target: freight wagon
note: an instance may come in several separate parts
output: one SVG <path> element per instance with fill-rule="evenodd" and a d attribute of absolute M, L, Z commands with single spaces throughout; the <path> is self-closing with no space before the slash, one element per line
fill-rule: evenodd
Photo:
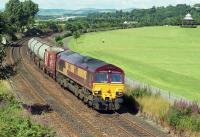
<path fill-rule="evenodd" d="M 68 49 L 64 49 L 49 45 L 43 42 L 37 38 L 32 38 L 28 43 L 28 47 L 30 55 L 30 58 L 34 61 L 36 65 L 40 68 L 46 73 L 53 78 L 63 87 L 70 90 L 76 96 L 82 100 L 91 107 L 95 108 L 97 110 L 116 110 L 120 109 L 123 99 L 122 99 L 124 92 L 124 71 L 118 67 L 100 60 L 79 54 Z"/>

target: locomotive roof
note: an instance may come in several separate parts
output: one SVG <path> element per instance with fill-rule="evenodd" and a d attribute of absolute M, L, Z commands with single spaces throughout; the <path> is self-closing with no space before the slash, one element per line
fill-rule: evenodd
<path fill-rule="evenodd" d="M 86 56 L 81 55 L 78 53 L 71 51 L 64 51 L 66 52 L 61 52 L 60 55 L 60 59 L 68 61 L 68 62 L 84 68 L 94 72 L 97 68 L 107 65 L 109 64 L 105 62 L 97 59 Z"/>

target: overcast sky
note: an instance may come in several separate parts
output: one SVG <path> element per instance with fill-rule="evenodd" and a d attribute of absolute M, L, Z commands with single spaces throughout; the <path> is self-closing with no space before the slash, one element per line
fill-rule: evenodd
<path fill-rule="evenodd" d="M 32 0 L 35 2 L 40 5 L 38 6 L 41 8 L 50 9 L 48 8 L 55 9 L 71 9 L 90 8 L 114 8 L 118 9 L 133 8 L 148 8 L 154 6 L 161 6 L 174 5 L 182 3 L 184 3 L 192 5 L 196 3 L 200 3 L 200 0 Z M 0 0 L 0 9 L 4 8 L 5 3 L 9 0 Z"/>

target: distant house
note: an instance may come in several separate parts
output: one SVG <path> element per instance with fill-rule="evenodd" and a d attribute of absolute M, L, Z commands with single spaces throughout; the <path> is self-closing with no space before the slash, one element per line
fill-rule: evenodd
<path fill-rule="evenodd" d="M 188 13 L 183 19 L 182 22 L 182 27 L 195 28 L 197 27 L 195 20 L 193 19 L 191 14 Z"/>
<path fill-rule="evenodd" d="M 123 24 L 125 25 L 136 24 L 139 22 L 133 21 L 125 21 Z"/>

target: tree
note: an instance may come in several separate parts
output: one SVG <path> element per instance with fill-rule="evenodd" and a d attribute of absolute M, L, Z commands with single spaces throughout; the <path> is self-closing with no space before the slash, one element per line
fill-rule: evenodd
<path fill-rule="evenodd" d="M 23 12 L 21 2 L 18 0 L 11 0 L 6 4 L 5 8 L 5 12 L 7 16 L 8 18 L 9 16 L 9 22 L 15 26 L 17 28 L 21 27 L 20 26 L 20 20 L 22 20 L 23 16 Z"/>
<path fill-rule="evenodd" d="M 47 25 L 49 29 L 56 33 L 57 32 L 59 32 L 58 24 L 55 23 L 57 22 L 49 21 L 51 22 L 47 22 Z"/>
<path fill-rule="evenodd" d="M 65 25 L 65 30 L 70 31 L 72 32 L 70 33 L 72 33 L 76 32 L 79 28 L 77 23 L 71 23 L 67 22 Z"/>
<path fill-rule="evenodd" d="M 2 12 L 0 12 L 0 34 L 4 33 L 6 29 L 6 25 L 5 18 Z"/>
<path fill-rule="evenodd" d="M 75 31 L 73 34 L 73 36 L 76 41 L 77 44 L 77 39 L 80 38 L 80 32 L 79 31 Z"/>
<path fill-rule="evenodd" d="M 7 16 L 8 18 L 9 16 L 9 22 L 16 27 L 18 31 L 22 31 L 23 32 L 25 27 L 27 28 L 34 23 L 34 17 L 39 10 L 38 7 L 38 5 L 34 3 L 30 0 L 26 0 L 23 2 L 18 1 L 20 0 L 9 0 L 5 7 L 5 12 Z"/>
<path fill-rule="evenodd" d="M 30 28 L 34 23 L 34 18 L 37 13 L 39 10 L 38 5 L 33 2 L 30 0 L 24 0 L 26 1 L 22 2 L 22 6 L 24 15 L 23 16 L 24 18 L 22 22 L 22 25 L 28 27 L 26 28 Z"/>

